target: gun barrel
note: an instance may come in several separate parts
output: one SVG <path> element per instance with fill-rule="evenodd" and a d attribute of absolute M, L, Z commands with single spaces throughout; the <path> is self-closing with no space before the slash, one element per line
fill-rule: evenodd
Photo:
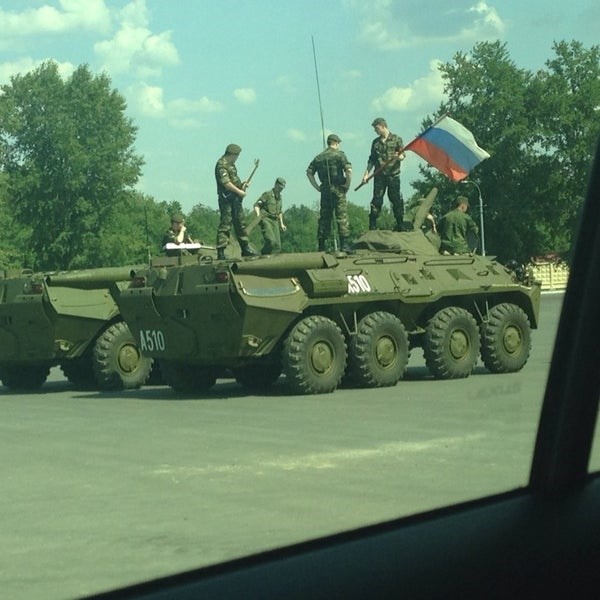
<path fill-rule="evenodd" d="M 312 252 L 314 253 L 303 253 L 276 255 L 260 257 L 245 261 L 234 262 L 231 266 L 232 273 L 247 274 L 260 274 L 267 275 L 271 273 L 280 275 L 285 273 L 292 276 L 299 271 L 310 269 L 332 268 L 338 265 L 337 259 L 332 254 Z"/>
<path fill-rule="evenodd" d="M 110 284 L 114 282 L 130 280 L 132 271 L 139 269 L 144 268 L 144 265 L 133 265 L 121 267 L 107 267 L 83 270 L 59 272 L 47 274 L 45 278 L 47 285 L 54 286 L 85 287 L 95 286 L 98 284 Z"/>

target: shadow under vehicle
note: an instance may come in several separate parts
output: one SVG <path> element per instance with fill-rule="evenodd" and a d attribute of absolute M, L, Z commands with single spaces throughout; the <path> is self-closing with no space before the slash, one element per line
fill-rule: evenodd
<path fill-rule="evenodd" d="M 32 390 L 38 388 L 45 382 L 51 367 L 59 365 L 66 377 L 77 386 L 111 390 L 138 388 L 147 381 L 151 373 L 153 360 L 141 354 L 135 340 L 121 316 L 113 296 L 117 288 L 127 285 L 133 265 L 73 271 L 34 273 L 23 271 L 0 271 L 0 378 L 5 386 L 14 390 Z"/>
<path fill-rule="evenodd" d="M 468 377 L 480 356 L 491 373 L 517 372 L 527 363 L 531 345 L 531 328 L 537 328 L 541 286 L 523 271 L 511 270 L 490 257 L 471 255 L 443 256 L 420 228 L 438 191 L 434 188 L 421 204 L 414 221 L 413 232 L 369 231 L 354 244 L 352 253 L 318 252 L 265 256 L 228 261 L 205 260 L 187 264 L 165 264 L 163 259 L 135 272 L 130 287 L 119 289 L 118 305 L 143 353 L 158 359 L 164 380 L 177 392 L 204 392 L 211 388 L 222 369 L 231 369 L 239 383 L 253 390 L 265 389 L 283 373 L 293 394 L 332 393 L 340 383 L 360 387 L 395 386 L 405 372 L 411 347 L 422 347 L 429 372 L 440 379 Z"/>

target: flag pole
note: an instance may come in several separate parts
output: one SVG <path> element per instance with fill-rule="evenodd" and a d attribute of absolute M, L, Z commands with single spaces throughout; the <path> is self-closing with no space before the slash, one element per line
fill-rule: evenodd
<path fill-rule="evenodd" d="M 370 180 L 381 172 L 389 165 L 397 160 L 398 156 L 394 156 L 383 163 L 356 187 L 355 186 L 354 191 L 358 191 L 361 187 L 367 184 Z M 399 152 L 403 152 L 408 149 L 410 149 L 409 146 L 430 129 L 434 127 L 438 123 L 449 115 L 445 113 L 436 120 L 433 124 L 428 127 L 416 137 L 408 144 L 403 146 Z"/>

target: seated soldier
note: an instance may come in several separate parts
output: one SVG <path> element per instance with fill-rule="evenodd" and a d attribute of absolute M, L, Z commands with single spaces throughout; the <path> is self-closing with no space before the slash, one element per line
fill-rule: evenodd
<path fill-rule="evenodd" d="M 187 228 L 184 222 L 184 216 L 180 213 L 174 213 L 171 218 L 171 226 L 165 233 L 162 241 L 163 249 L 168 256 L 174 256 L 197 253 L 198 249 L 189 249 L 184 246 L 191 244 L 199 245 L 187 232 Z"/>

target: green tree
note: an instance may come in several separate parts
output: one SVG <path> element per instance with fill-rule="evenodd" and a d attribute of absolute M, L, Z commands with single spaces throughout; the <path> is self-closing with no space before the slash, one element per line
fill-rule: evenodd
<path fill-rule="evenodd" d="M 136 129 L 125 115 L 126 101 L 116 90 L 112 90 L 107 74 L 93 76 L 87 66 L 81 66 L 66 80 L 61 79 L 55 62 L 47 62 L 29 73 L 12 77 L 10 85 L 3 85 L 0 97 L 0 127 L 1 169 L 8 179 L 8 205 L 17 224 L 31 231 L 27 243 L 33 254 L 36 268 L 49 269 L 82 266 L 82 257 L 94 255 L 92 247 L 119 225 L 118 213 L 126 209 L 126 191 L 131 190 L 138 179 L 143 160 L 133 152 Z"/>
<path fill-rule="evenodd" d="M 587 174 L 600 128 L 596 110 L 600 103 L 598 46 L 587 50 L 576 42 L 555 44 L 556 58 L 547 62 L 546 69 L 534 74 L 518 68 L 510 58 L 505 45 L 498 42 L 477 43 L 470 53 L 457 53 L 452 62 L 440 66 L 448 100 L 440 105 L 437 116 L 448 113 L 473 132 L 478 143 L 490 153 L 491 158 L 479 164 L 468 179 L 479 185 L 484 203 L 486 253 L 496 255 L 502 260 L 513 258 L 525 261 L 531 256 L 549 251 L 567 251 L 570 245 L 575 222 L 587 181 Z M 471 199 L 472 215 L 479 223 L 478 191 L 475 186 L 458 186 L 431 169 L 424 168 L 422 181 L 412 184 L 423 195 L 434 185 L 440 189 L 436 212 L 440 215 L 449 210 L 456 195 L 466 195 Z M 424 121 L 424 127 L 434 122 L 431 118 Z"/>
<path fill-rule="evenodd" d="M 586 193 L 590 168 L 600 133 L 599 111 L 600 107 L 600 46 L 585 49 L 580 42 L 572 41 L 568 43 L 563 41 L 554 44 L 555 57 L 546 62 L 546 69 L 538 72 L 534 78 L 530 87 L 531 105 L 537 108 L 531 113 L 535 120 L 535 146 L 540 148 L 539 157 L 541 174 L 548 180 L 549 193 L 553 201 L 549 204 L 545 220 L 537 225 L 540 233 L 549 240 L 556 240 L 557 248 L 566 248 L 575 231 L 578 215 Z"/>
<path fill-rule="evenodd" d="M 287 226 L 287 230 L 282 236 L 282 248 L 283 252 L 303 252 L 316 251 L 317 243 L 317 233 L 318 211 L 314 208 L 310 208 L 304 205 L 299 206 L 293 205 L 284 211 L 284 221 Z"/>
<path fill-rule="evenodd" d="M 216 235 L 220 219 L 220 214 L 217 209 L 213 209 L 202 204 L 198 204 L 193 207 L 186 221 L 191 235 L 196 240 L 200 241 L 204 244 L 210 246 L 215 246 L 216 242 Z"/>

